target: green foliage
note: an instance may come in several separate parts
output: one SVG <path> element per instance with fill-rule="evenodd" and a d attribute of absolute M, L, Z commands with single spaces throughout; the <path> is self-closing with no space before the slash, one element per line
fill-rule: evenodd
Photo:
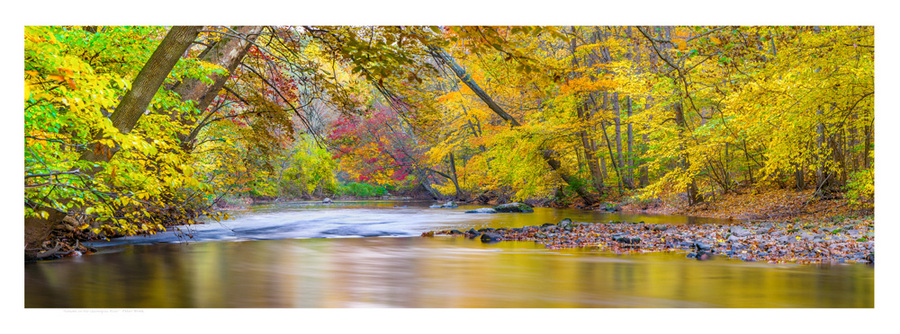
<path fill-rule="evenodd" d="M 852 173 L 846 187 L 847 192 L 846 196 L 850 199 L 851 204 L 858 207 L 865 207 L 874 205 L 874 168 L 870 168 Z"/>
<path fill-rule="evenodd" d="M 366 183 L 348 182 L 348 183 L 340 185 L 338 193 L 340 195 L 346 195 L 356 197 L 369 197 L 384 196 L 387 192 L 386 186 L 377 185 L 377 186 Z"/>
<path fill-rule="evenodd" d="M 281 175 L 279 180 L 280 194 L 289 197 L 297 197 L 330 194 L 339 193 L 339 187 L 335 177 L 337 164 L 332 158 L 330 153 L 324 148 L 319 146 L 308 136 L 301 136 L 288 160 L 284 164 L 285 168 L 280 171 Z"/>

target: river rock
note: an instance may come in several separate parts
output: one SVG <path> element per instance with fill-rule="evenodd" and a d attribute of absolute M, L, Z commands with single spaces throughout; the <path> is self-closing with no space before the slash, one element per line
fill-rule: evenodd
<path fill-rule="evenodd" d="M 333 202 L 333 200 L 329 198 L 324 198 L 322 201 L 323 204 L 332 204 Z"/>
<path fill-rule="evenodd" d="M 498 212 L 495 209 L 491 208 L 480 208 L 473 210 L 465 211 L 465 213 L 480 213 L 493 214 Z"/>
<path fill-rule="evenodd" d="M 443 204 L 435 204 L 428 207 L 434 209 L 439 208 L 457 208 L 458 206 L 456 203 L 452 201 L 449 201 Z"/>
<path fill-rule="evenodd" d="M 604 207 L 601 209 L 602 211 L 611 212 L 616 212 L 621 210 L 621 206 L 616 204 L 608 203 L 606 203 Z"/>
<path fill-rule="evenodd" d="M 692 248 L 698 251 L 698 253 L 704 251 L 708 251 L 711 249 L 710 245 L 702 242 L 695 242 L 691 244 L 691 248 Z"/>
<path fill-rule="evenodd" d="M 619 243 L 630 244 L 637 244 L 641 242 L 641 238 L 637 237 L 629 236 L 619 236 L 621 237 L 616 237 L 614 240 Z"/>
<path fill-rule="evenodd" d="M 753 234 L 753 232 L 749 230 L 742 227 L 736 226 L 729 229 L 732 235 L 739 237 L 743 237 L 748 236 Z"/>
<path fill-rule="evenodd" d="M 501 241 L 503 240 L 503 238 L 500 234 L 487 232 L 489 233 L 483 233 L 481 237 L 481 241 L 485 243 L 489 243 Z"/>
<path fill-rule="evenodd" d="M 498 205 L 493 208 L 495 211 L 505 213 L 509 212 L 528 213 L 533 213 L 533 209 L 529 204 L 518 202 L 514 203 L 510 203 Z"/>
<path fill-rule="evenodd" d="M 456 229 L 454 229 L 450 231 L 450 234 L 463 234 L 465 233 L 461 231 Z"/>
<path fill-rule="evenodd" d="M 475 235 L 479 234 L 479 232 L 473 228 L 469 228 L 471 229 L 466 232 L 466 233 L 471 234 L 477 234 Z"/>

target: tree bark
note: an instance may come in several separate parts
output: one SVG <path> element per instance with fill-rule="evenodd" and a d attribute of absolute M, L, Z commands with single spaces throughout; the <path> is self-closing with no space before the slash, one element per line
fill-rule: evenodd
<path fill-rule="evenodd" d="M 144 113 L 155 95 L 166 78 L 182 55 L 194 41 L 203 27 L 199 26 L 173 26 L 133 81 L 131 87 L 110 117 L 113 126 L 121 132 L 126 133 L 130 132 Z M 108 161 L 116 153 L 116 148 L 95 143 L 88 146 L 87 150 L 82 154 L 81 159 L 88 161 Z M 93 173 L 99 172 L 99 167 L 88 172 Z"/>

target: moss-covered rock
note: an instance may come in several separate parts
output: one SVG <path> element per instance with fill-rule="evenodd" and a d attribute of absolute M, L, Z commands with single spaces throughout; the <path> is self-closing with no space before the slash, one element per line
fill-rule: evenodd
<path fill-rule="evenodd" d="M 496 207 L 492 208 L 498 212 L 512 212 L 529 213 L 534 212 L 533 208 L 529 205 L 525 203 L 516 202 L 514 203 L 508 203 L 495 206 Z"/>

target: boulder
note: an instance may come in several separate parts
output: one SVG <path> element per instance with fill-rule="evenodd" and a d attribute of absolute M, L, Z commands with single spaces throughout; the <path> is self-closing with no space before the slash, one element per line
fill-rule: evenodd
<path fill-rule="evenodd" d="M 510 212 L 529 213 L 533 212 L 533 208 L 528 204 L 519 202 L 509 203 L 498 205 L 493 208 L 496 212 L 504 212 L 502 213 Z"/>
<path fill-rule="evenodd" d="M 570 230 L 574 229 L 575 225 L 569 218 L 567 218 L 558 223 L 559 228 L 566 230 Z"/>
<path fill-rule="evenodd" d="M 490 214 L 497 213 L 497 211 L 495 209 L 491 208 L 478 208 L 478 209 L 466 211 L 465 213 L 481 213 Z"/>
<path fill-rule="evenodd" d="M 610 203 L 606 203 L 602 209 L 601 208 L 602 211 L 611 212 L 616 212 L 621 211 L 621 206 L 616 204 Z"/>
<path fill-rule="evenodd" d="M 439 204 L 431 205 L 430 208 L 457 208 L 458 206 L 455 202 L 451 201 L 447 201 L 449 202 L 443 204 Z"/>
<path fill-rule="evenodd" d="M 704 251 L 697 252 L 694 258 L 699 261 L 703 261 L 712 259 L 712 253 Z"/>
<path fill-rule="evenodd" d="M 482 234 L 481 239 L 482 242 L 487 243 L 502 241 L 503 239 L 501 235 L 496 233 L 489 233 L 491 232 Z"/>
<path fill-rule="evenodd" d="M 323 204 L 329 204 L 333 203 L 333 200 L 329 198 L 324 198 L 322 201 Z"/>

